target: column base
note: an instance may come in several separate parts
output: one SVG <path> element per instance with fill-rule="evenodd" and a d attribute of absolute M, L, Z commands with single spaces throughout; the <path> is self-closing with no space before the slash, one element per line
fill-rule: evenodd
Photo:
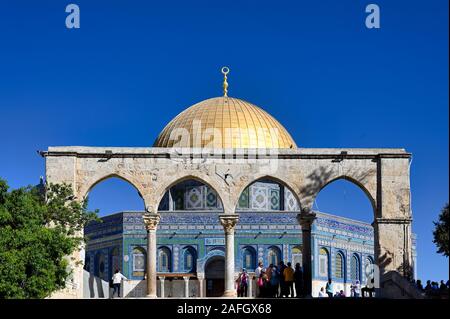
<path fill-rule="evenodd" d="M 145 296 L 147 297 L 145 298 L 153 299 L 157 298 L 157 295 L 155 294 L 150 294 Z"/>
<path fill-rule="evenodd" d="M 223 293 L 223 297 L 237 297 L 237 292 L 234 290 L 225 290 L 224 295 Z"/>

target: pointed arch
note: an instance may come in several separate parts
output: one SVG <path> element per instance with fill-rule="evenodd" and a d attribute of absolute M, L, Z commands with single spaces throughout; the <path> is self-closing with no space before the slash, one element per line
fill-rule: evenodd
<path fill-rule="evenodd" d="M 296 245 L 292 247 L 291 252 L 291 262 L 294 267 L 298 262 L 301 265 L 299 266 L 303 266 L 303 258 L 302 249 L 303 249 L 302 245 Z"/>
<path fill-rule="evenodd" d="M 324 184 L 315 194 L 313 198 L 313 202 L 315 201 L 320 192 L 330 184 L 336 181 L 340 180 L 344 180 L 349 182 L 355 185 L 361 190 L 362 190 L 368 199 L 371 204 L 374 215 L 374 219 L 376 217 L 377 209 L 376 203 L 376 199 L 362 183 L 355 179 L 349 176 L 345 175 L 342 175 L 331 179 Z"/>
<path fill-rule="evenodd" d="M 192 180 L 201 183 L 205 185 L 215 192 L 216 195 L 221 204 L 223 211 L 225 206 L 225 204 L 223 199 L 223 195 L 219 193 L 218 189 L 220 189 L 218 185 L 210 180 L 207 180 L 203 178 L 193 174 L 189 174 L 184 176 L 175 179 L 166 184 L 161 186 L 156 192 L 156 205 L 155 209 L 158 209 L 163 198 L 168 191 L 173 187 L 181 183 L 186 182 Z"/>
<path fill-rule="evenodd" d="M 172 252 L 170 248 L 166 246 L 162 246 L 158 248 L 157 255 L 157 266 L 158 272 L 172 272 Z"/>
<path fill-rule="evenodd" d="M 334 260 L 334 277 L 339 280 L 343 280 L 345 281 L 346 272 L 345 255 L 342 251 L 340 251 L 340 250 L 336 252 Z"/>
<path fill-rule="evenodd" d="M 350 273 L 352 282 L 356 282 L 357 281 L 361 282 L 361 264 L 359 255 L 357 253 L 353 253 L 351 257 L 350 266 Z"/>
<path fill-rule="evenodd" d="M 282 259 L 281 253 L 281 249 L 277 246 L 273 246 L 275 245 L 268 247 L 267 252 L 267 261 L 268 265 L 272 264 L 274 265 L 278 265 L 278 264 Z"/>
<path fill-rule="evenodd" d="M 365 257 L 364 262 L 364 272 L 365 272 L 367 267 L 374 265 L 375 261 L 374 263 L 374 258 L 371 256 L 369 255 Z"/>
<path fill-rule="evenodd" d="M 135 246 L 132 251 L 132 270 L 134 274 L 137 273 L 145 273 L 146 269 L 147 255 L 145 248 L 144 248 L 140 246 Z"/>
<path fill-rule="evenodd" d="M 197 261 L 197 250 L 192 246 L 189 245 L 182 248 L 182 267 L 183 271 L 190 273 L 196 271 Z"/>
<path fill-rule="evenodd" d="M 319 191 L 314 194 L 313 201 L 310 205 L 311 210 L 317 210 L 323 213 L 329 213 L 344 218 L 346 217 L 352 220 L 359 219 L 363 216 L 369 217 L 363 222 L 370 223 L 377 218 L 378 211 L 377 211 L 375 199 L 371 195 L 364 185 L 352 178 L 345 176 L 340 176 L 331 179 L 325 183 L 320 187 Z M 334 210 L 339 206 L 339 200 L 344 200 L 347 202 L 341 204 L 348 205 L 346 197 L 338 196 L 341 190 L 345 190 L 349 188 L 353 201 L 351 201 L 354 205 L 349 205 L 346 209 L 340 213 Z M 330 202 L 336 205 L 325 210 L 320 210 L 324 207 L 315 206 L 319 197 L 324 189 L 330 192 L 323 196 L 327 199 L 326 203 L 330 206 Z M 353 209 L 358 208 L 358 215 L 361 210 L 366 214 L 351 216 L 345 215 Z M 329 185 L 333 185 L 334 187 L 328 188 Z M 340 181 L 345 183 L 336 183 Z M 329 201 L 331 197 L 333 201 Z M 357 202 L 359 206 L 355 206 Z"/>
<path fill-rule="evenodd" d="M 119 179 L 131 185 L 137 192 L 140 198 L 144 201 L 143 192 L 143 191 L 140 187 L 139 183 L 135 183 L 131 178 L 128 178 L 118 173 L 110 173 L 112 174 L 107 174 L 99 177 L 99 176 L 92 178 L 90 182 L 84 183 L 82 188 L 78 191 L 79 196 L 84 200 L 89 194 L 92 190 L 96 186 L 104 181 L 115 178 Z"/>
<path fill-rule="evenodd" d="M 258 182 L 269 181 L 273 182 L 282 186 L 288 190 L 290 196 L 292 196 L 295 203 L 298 207 L 298 211 L 301 211 L 301 203 L 299 199 L 298 193 L 295 187 L 288 182 L 278 177 L 271 175 L 262 175 L 250 181 L 239 187 L 236 193 L 237 197 L 233 199 L 235 210 L 237 210 L 239 206 L 239 203 L 242 198 L 242 196 L 246 191 L 249 187 Z M 297 211 L 297 209 L 294 210 Z M 284 202 L 284 197 L 283 200 Z"/>
<path fill-rule="evenodd" d="M 143 211 L 145 208 L 145 201 L 137 183 L 133 182 L 133 180 L 116 173 L 109 174 L 93 179 L 92 179 L 90 183 L 85 183 L 86 187 L 79 193 L 82 201 L 86 201 L 91 193 L 94 193 L 92 197 L 94 200 L 88 202 L 90 208 L 95 209 L 100 209 L 100 214 L 105 213 L 109 213 L 130 210 L 130 209 Z M 126 201 L 120 200 L 121 196 L 125 196 L 130 200 Z M 95 203 L 96 198 L 101 199 L 101 203 Z M 108 198 L 109 194 L 115 194 L 116 196 Z M 98 189 L 99 193 L 95 193 Z"/>
<path fill-rule="evenodd" d="M 319 269 L 319 276 L 325 278 L 331 278 L 330 268 L 330 254 L 328 249 L 322 246 L 319 250 L 319 261 L 318 265 Z"/>
<path fill-rule="evenodd" d="M 251 246 L 248 245 L 243 247 L 242 252 L 242 268 L 246 268 L 248 270 L 252 271 L 256 269 L 256 258 L 257 256 L 255 248 Z"/>

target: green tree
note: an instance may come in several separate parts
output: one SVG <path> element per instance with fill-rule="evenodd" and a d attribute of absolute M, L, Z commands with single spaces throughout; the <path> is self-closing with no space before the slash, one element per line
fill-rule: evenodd
<path fill-rule="evenodd" d="M 433 241 L 436 245 L 438 249 L 437 252 L 442 254 L 448 257 L 449 255 L 449 229 L 450 225 L 449 220 L 449 204 L 447 203 L 440 213 L 438 222 L 434 222 L 435 228 L 433 232 L 434 239 Z"/>
<path fill-rule="evenodd" d="M 90 221 L 96 219 L 96 212 L 87 212 L 87 201 L 79 202 L 74 199 L 72 188 L 65 184 L 55 184 L 25 187 L 10 191 L 6 181 L 0 179 L 0 298 L 45 298 L 55 291 L 64 288 L 66 280 L 70 274 L 67 257 L 77 249 L 84 239 L 81 235 L 83 227 Z"/>

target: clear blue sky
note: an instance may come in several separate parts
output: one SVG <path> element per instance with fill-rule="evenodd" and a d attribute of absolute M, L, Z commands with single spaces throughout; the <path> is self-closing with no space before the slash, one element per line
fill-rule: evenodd
<path fill-rule="evenodd" d="M 229 94 L 264 107 L 286 127 L 300 147 L 401 147 L 414 154 L 411 169 L 412 203 L 414 218 L 413 230 L 418 236 L 419 276 L 424 279 L 448 279 L 448 259 L 437 255 L 432 240 L 432 222 L 448 199 L 448 124 L 448 0 L 398 1 L 255 1 L 80 1 L 0 1 L 0 120 L 2 131 L 0 142 L 0 176 L 7 179 L 12 187 L 36 183 L 44 173 L 44 161 L 35 151 L 59 145 L 114 146 L 150 146 L 165 124 L 182 110 L 198 101 L 221 94 L 220 66 L 227 65 L 231 68 Z M 371 208 L 361 191 L 352 185 L 338 182 L 328 186 L 319 196 L 317 204 L 321 210 L 368 221 L 372 220 Z M 138 209 L 142 206 L 133 188 L 111 180 L 99 185 L 91 194 L 91 207 L 101 208 L 103 214 L 120 209 Z M 65 6 L 71 2 L 79 5 L 81 10 L 81 28 L 73 31 L 65 28 Z M 365 6 L 375 2 L 381 7 L 381 30 L 365 29 Z"/>

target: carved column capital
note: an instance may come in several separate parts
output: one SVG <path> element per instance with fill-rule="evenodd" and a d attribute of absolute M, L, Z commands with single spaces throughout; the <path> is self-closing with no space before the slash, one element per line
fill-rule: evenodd
<path fill-rule="evenodd" d="M 203 273 L 197 273 L 197 278 L 198 280 L 202 280 L 205 279 L 205 274 Z"/>
<path fill-rule="evenodd" d="M 297 215 L 297 219 L 298 223 L 303 227 L 301 228 L 310 228 L 312 224 L 316 218 L 316 214 L 312 212 L 307 212 L 309 213 L 301 213 Z"/>
<path fill-rule="evenodd" d="M 159 214 L 149 213 L 145 213 L 143 216 L 145 226 L 147 231 L 152 231 L 156 230 L 160 220 L 160 216 Z"/>
<path fill-rule="evenodd" d="M 222 225 L 226 234 L 234 232 L 234 228 L 237 223 L 239 220 L 239 215 L 235 214 L 222 214 L 224 215 L 219 215 L 219 218 Z"/>

